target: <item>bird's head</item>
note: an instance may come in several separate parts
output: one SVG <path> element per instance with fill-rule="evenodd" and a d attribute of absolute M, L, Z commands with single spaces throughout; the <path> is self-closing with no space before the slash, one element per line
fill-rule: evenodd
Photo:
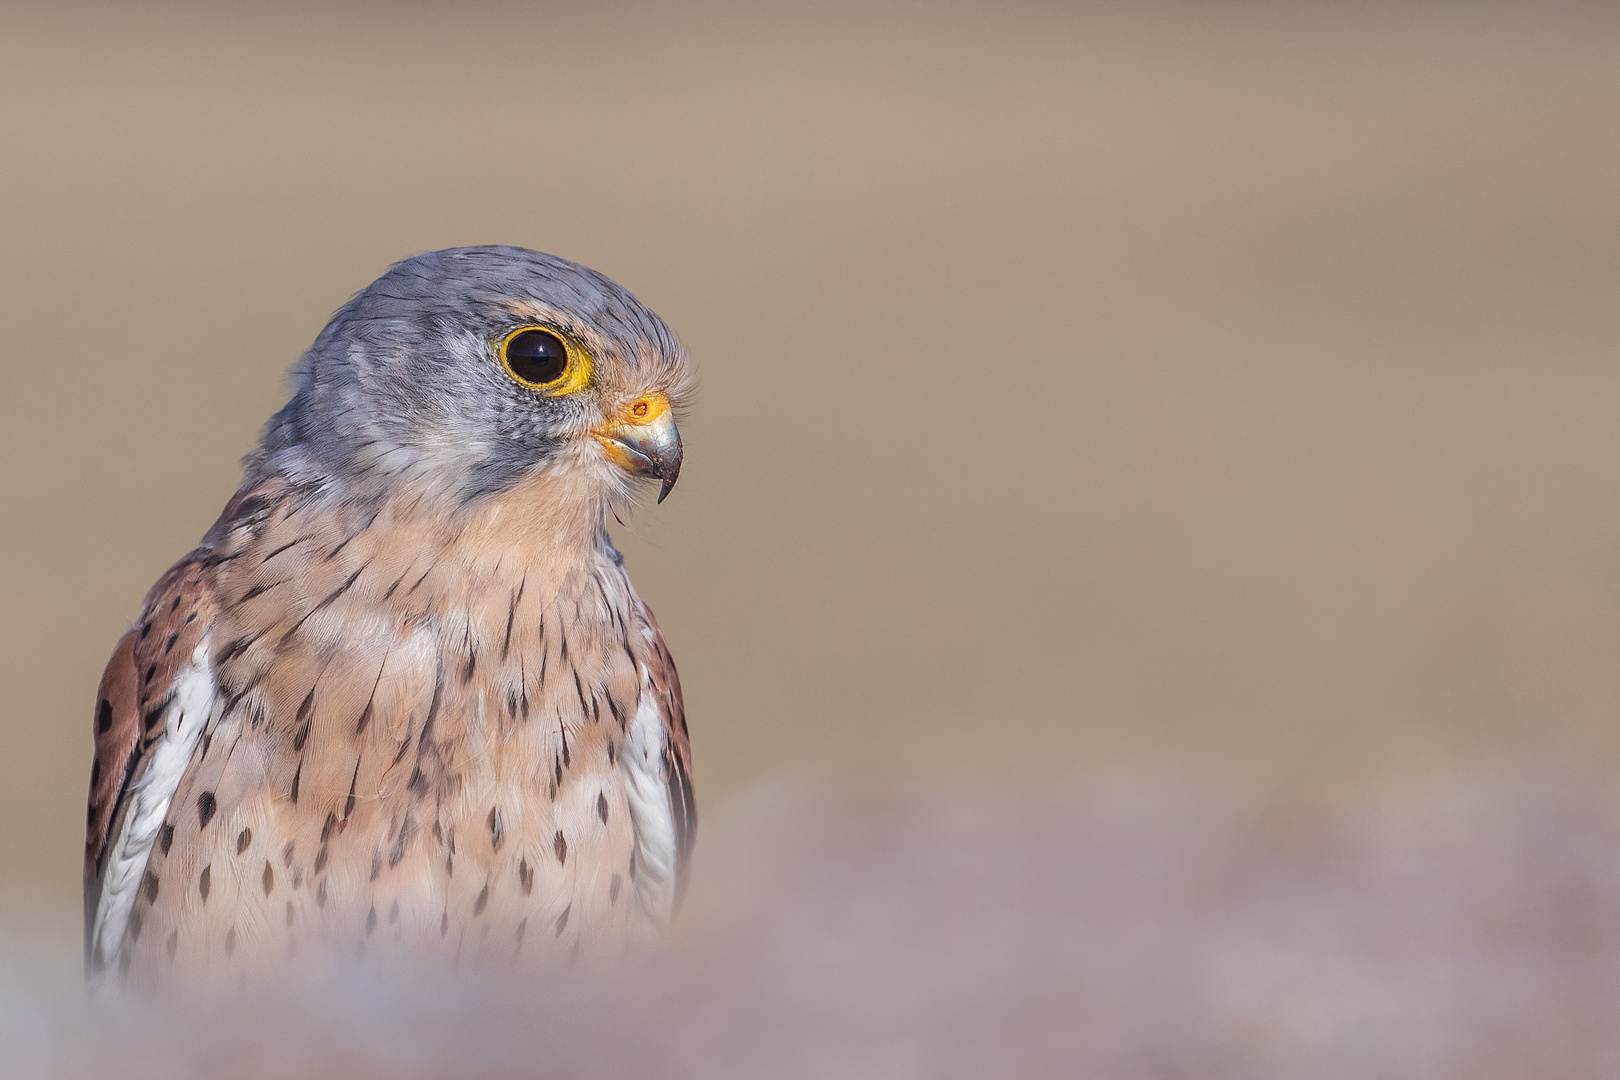
<path fill-rule="evenodd" d="M 433 252 L 397 263 L 338 312 L 292 372 L 293 398 L 267 427 L 262 445 L 248 460 L 249 472 L 340 488 L 346 501 L 376 499 L 406 491 L 448 508 L 472 508 L 526 489 L 537 499 L 575 503 L 582 513 L 597 515 L 632 497 L 642 477 L 659 482 L 661 502 L 680 474 L 682 447 L 676 424 L 690 382 L 685 354 L 666 324 L 627 291 L 601 274 L 565 260 L 519 247 L 472 247 Z"/>

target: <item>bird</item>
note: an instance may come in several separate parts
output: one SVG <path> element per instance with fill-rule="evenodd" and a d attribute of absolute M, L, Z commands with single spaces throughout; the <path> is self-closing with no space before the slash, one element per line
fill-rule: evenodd
<path fill-rule="evenodd" d="M 290 400 L 267 422 L 237 490 L 199 545 L 158 580 L 109 660 L 96 700 L 84 872 L 86 976 L 91 985 L 155 986 L 281 968 L 303 956 L 548 961 L 628 947 L 667 928 L 685 888 L 696 829 L 689 739 L 679 678 L 655 617 L 633 588 L 605 525 L 657 485 L 660 504 L 675 485 L 684 455 L 677 422 L 692 387 L 686 351 L 663 321 L 612 279 L 568 260 L 518 247 L 482 246 L 433 251 L 397 263 L 338 310 L 289 373 Z"/>

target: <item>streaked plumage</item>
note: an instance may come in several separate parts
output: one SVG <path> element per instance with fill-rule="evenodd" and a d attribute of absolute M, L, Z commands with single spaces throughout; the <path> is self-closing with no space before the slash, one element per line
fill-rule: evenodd
<path fill-rule="evenodd" d="M 159 980 L 172 970 L 232 971 L 313 952 L 355 956 L 386 947 L 493 960 L 619 945 L 666 922 L 679 897 L 696 826 L 680 682 L 655 620 L 635 593 L 603 524 L 634 491 L 634 472 L 673 481 L 681 456 L 666 406 L 679 408 L 688 381 L 684 354 L 662 322 L 616 284 L 572 263 L 520 249 L 471 247 L 403 261 L 340 310 L 293 372 L 294 394 L 247 460 L 244 484 L 198 547 L 159 581 L 108 667 L 98 698 L 85 876 L 87 967 L 93 982 L 113 971 Z M 535 389 L 502 364 L 503 341 L 530 327 L 577 346 L 584 376 Z"/>

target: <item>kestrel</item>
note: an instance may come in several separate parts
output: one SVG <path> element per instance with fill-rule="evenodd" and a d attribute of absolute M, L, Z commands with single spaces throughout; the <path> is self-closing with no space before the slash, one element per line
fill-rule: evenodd
<path fill-rule="evenodd" d="M 111 658 L 97 699 L 85 869 L 86 962 L 89 980 L 162 981 L 177 972 L 229 972 L 315 953 L 360 956 L 396 949 L 475 959 L 527 958 L 623 944 L 668 922 L 683 889 L 695 828 L 689 745 L 678 676 L 654 617 L 632 587 L 604 524 L 651 477 L 669 494 L 683 461 L 675 419 L 689 382 L 685 354 L 666 324 L 617 284 L 585 267 L 521 248 L 474 246 L 403 260 L 338 311 L 291 373 L 292 394 L 244 463 L 244 482 L 197 548 L 159 579 Z"/>

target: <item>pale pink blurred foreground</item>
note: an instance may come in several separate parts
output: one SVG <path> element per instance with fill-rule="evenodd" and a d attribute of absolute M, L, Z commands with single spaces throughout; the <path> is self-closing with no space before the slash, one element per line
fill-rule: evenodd
<path fill-rule="evenodd" d="M 964 778 L 857 796 L 803 780 L 780 781 L 719 808 L 705 825 L 697 888 L 669 951 L 610 971 L 571 971 L 546 987 L 489 980 L 412 987 L 351 973 L 290 999 L 91 1008 L 61 971 L 41 980 L 14 946 L 0 1000 L 4 1075 L 83 1077 L 371 1076 L 382 1077 L 788 1077 L 1411 1078 L 1600 1077 L 1620 1074 L 1620 808 L 1601 778 L 1581 780 L 1541 762 L 1482 766 L 1332 797 L 1259 799 L 1164 768 L 1035 793 L 983 790 Z"/>

